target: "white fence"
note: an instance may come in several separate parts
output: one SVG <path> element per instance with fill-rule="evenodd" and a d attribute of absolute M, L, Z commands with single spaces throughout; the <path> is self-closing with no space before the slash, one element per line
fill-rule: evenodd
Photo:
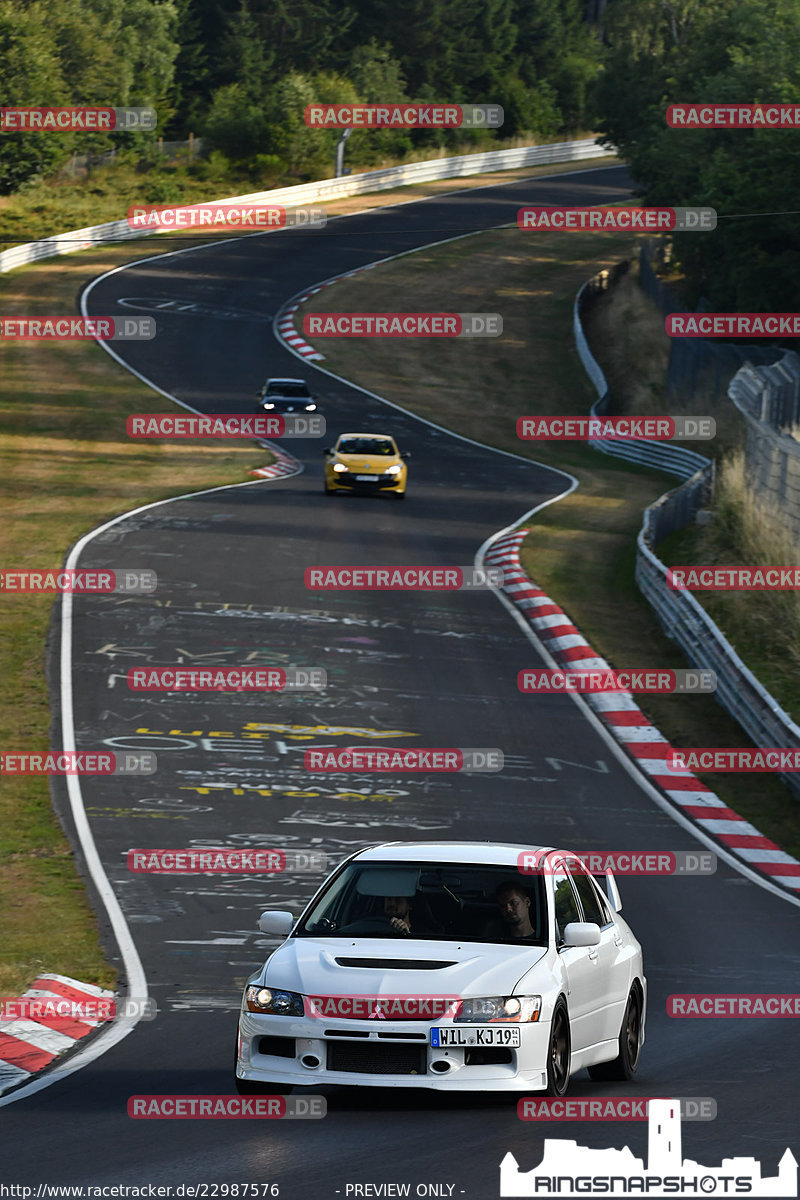
<path fill-rule="evenodd" d="M 411 184 L 539 165 L 586 160 L 616 154 L 615 147 L 601 148 L 592 138 L 575 141 L 436 159 L 284 188 L 251 193 L 207 203 L 270 203 L 290 207 L 380 191 Z M 162 229 L 132 230 L 124 219 L 61 234 L 18 246 L 0 253 L 0 273 L 40 260 L 91 248 L 96 245 L 106 244 L 169 231 Z"/>

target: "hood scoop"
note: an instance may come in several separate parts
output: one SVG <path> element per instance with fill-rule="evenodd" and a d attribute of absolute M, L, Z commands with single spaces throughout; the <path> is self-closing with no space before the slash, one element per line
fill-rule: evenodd
<path fill-rule="evenodd" d="M 334 960 L 339 966 L 358 968 L 369 968 L 401 970 L 436 970 L 443 969 L 457 965 L 454 961 L 378 958 L 338 957 Z"/>

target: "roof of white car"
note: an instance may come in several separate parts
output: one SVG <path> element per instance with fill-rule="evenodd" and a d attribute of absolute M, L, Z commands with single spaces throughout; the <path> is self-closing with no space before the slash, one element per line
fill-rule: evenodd
<path fill-rule="evenodd" d="M 287 383 L 298 384 L 304 384 L 307 382 L 302 379 L 283 377 L 274 377 L 276 378 L 271 378 L 266 382 L 269 384 L 283 384 Z"/>
<path fill-rule="evenodd" d="M 439 842 L 390 842 L 366 848 L 356 856 L 359 861 L 379 860 L 385 862 L 401 862 L 406 861 L 467 863 L 512 866 L 516 867 L 521 852 L 549 851 L 552 847 L 535 846 L 528 844 L 496 843 L 475 841 L 445 841 Z"/>

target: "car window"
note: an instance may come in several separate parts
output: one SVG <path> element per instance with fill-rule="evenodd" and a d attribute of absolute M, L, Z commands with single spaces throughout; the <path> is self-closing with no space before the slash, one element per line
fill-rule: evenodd
<path fill-rule="evenodd" d="M 555 916 L 557 936 L 558 941 L 563 940 L 565 928 L 567 924 L 581 920 L 580 910 L 576 894 L 573 888 L 570 876 L 566 872 L 562 863 L 556 867 L 553 878 L 554 890 Z"/>
<path fill-rule="evenodd" d="M 578 866 L 571 867 L 572 881 L 580 899 L 585 921 L 595 923 L 601 927 L 607 923 L 609 919 L 604 911 L 595 887 L 588 875 Z"/>
<path fill-rule="evenodd" d="M 362 454 L 388 456 L 393 456 L 396 452 L 391 441 L 387 439 L 367 438 L 349 438 L 340 440 L 338 447 L 338 452 L 344 454 Z"/>
<path fill-rule="evenodd" d="M 544 947 L 548 940 L 543 877 L 522 877 L 511 867 L 484 864 L 392 861 L 350 862 L 316 897 L 296 930 L 296 936 L 397 938 L 399 932 L 390 924 L 399 898 L 401 911 L 396 914 L 403 920 L 410 920 L 410 930 L 403 933 L 406 938 L 501 943 L 525 942 Z M 516 927 L 503 913 L 499 897 L 509 886 L 520 893 L 532 932 L 514 935 Z M 405 912 L 406 902 L 410 908 L 410 919 Z"/>
<path fill-rule="evenodd" d="M 308 397 L 309 393 L 307 386 L 302 383 L 281 383 L 279 384 L 274 384 L 268 387 L 267 394 L 293 398 Z"/>

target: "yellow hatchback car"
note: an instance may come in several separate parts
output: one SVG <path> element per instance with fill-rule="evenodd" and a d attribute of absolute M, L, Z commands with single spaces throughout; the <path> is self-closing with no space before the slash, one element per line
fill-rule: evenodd
<path fill-rule="evenodd" d="M 324 489 L 326 495 L 339 491 L 371 493 L 391 492 L 399 499 L 405 499 L 407 480 L 407 468 L 405 460 L 411 456 L 407 452 L 401 453 L 392 437 L 384 434 L 370 433 L 345 433 L 340 436 L 335 446 L 325 450 Z"/>

